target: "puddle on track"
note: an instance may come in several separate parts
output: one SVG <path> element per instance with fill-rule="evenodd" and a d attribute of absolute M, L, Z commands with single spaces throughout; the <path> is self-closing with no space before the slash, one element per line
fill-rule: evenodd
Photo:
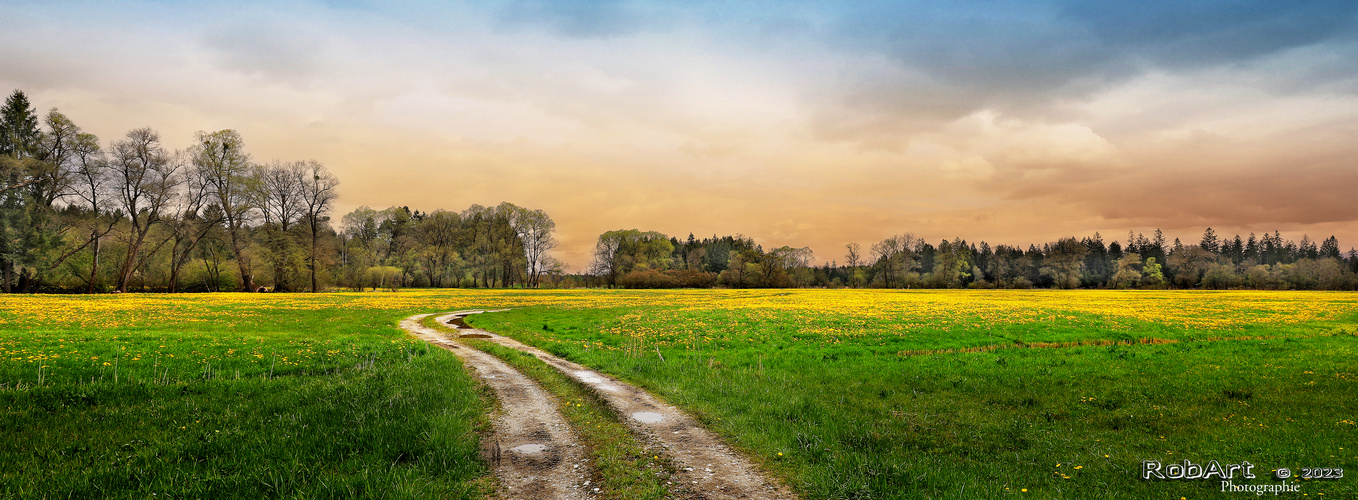
<path fill-rule="evenodd" d="M 541 453 L 547 450 L 547 446 L 540 444 L 525 444 L 510 449 L 511 452 L 522 454 L 536 454 Z"/>
<path fill-rule="evenodd" d="M 636 412 L 631 415 L 633 419 L 643 423 L 653 424 L 654 423 L 659 423 L 664 421 L 664 417 L 662 414 L 654 412 Z"/>

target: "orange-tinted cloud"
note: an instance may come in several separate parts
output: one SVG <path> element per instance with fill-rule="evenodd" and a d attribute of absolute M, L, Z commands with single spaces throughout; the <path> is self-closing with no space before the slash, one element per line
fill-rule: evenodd
<path fill-rule="evenodd" d="M 231 8 L 150 3 L 73 9 L 34 4 L 13 7 L 11 29 L 0 33 L 0 87 L 24 89 L 39 108 L 58 107 L 82 127 L 107 139 L 144 125 L 158 129 L 171 147 L 186 147 L 195 130 L 240 129 L 255 159 L 320 159 L 342 179 L 340 212 L 362 205 L 458 210 L 505 201 L 545 210 L 557 221 L 560 258 L 582 271 L 598 233 L 623 227 L 656 230 L 680 237 L 745 233 L 766 246 L 811 246 L 822 262 L 842 258 L 844 242 L 870 243 L 897 233 L 1022 245 L 1101 232 L 1107 240 L 1158 227 L 1191 242 L 1209 225 L 1226 234 L 1281 230 L 1293 238 L 1337 235 L 1346 246 L 1358 244 L 1355 156 L 1358 75 L 1351 3 L 1258 4 L 1222 10 L 1212 3 L 1185 5 L 1193 17 L 1138 5 L 1053 2 L 1018 9 L 902 3 L 890 6 L 793 3 L 777 9 L 735 4 L 680 6 L 607 2 L 289 6 L 244 3 Z"/>

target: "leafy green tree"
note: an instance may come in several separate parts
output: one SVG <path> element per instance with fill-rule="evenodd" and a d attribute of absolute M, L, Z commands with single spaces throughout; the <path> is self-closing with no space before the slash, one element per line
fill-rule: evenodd
<path fill-rule="evenodd" d="M 1142 283 L 1151 287 L 1162 287 L 1166 280 L 1162 270 L 1162 266 L 1157 262 L 1155 257 L 1148 257 L 1142 269 Z"/>
<path fill-rule="evenodd" d="M 950 242 L 946 240 L 942 240 L 935 253 L 932 280 L 933 286 L 952 288 L 963 287 L 972 276 L 971 271 L 971 265 L 972 253 L 964 241 L 959 238 Z"/>
<path fill-rule="evenodd" d="M 1332 235 L 1322 243 L 1319 249 L 1319 256 L 1323 258 L 1334 259 L 1341 259 L 1341 254 L 1339 245 L 1335 236 Z"/>
<path fill-rule="evenodd" d="M 1196 287 L 1200 282 L 1203 275 L 1215 260 L 1215 256 L 1211 253 L 1197 245 L 1187 245 L 1171 253 L 1167 262 L 1174 272 L 1175 285 L 1184 288 Z"/>
<path fill-rule="evenodd" d="M 404 274 L 404 270 L 398 267 L 392 266 L 374 266 L 366 269 L 366 277 L 370 286 L 376 291 L 380 288 L 390 288 L 393 292 L 398 285 L 400 277 Z"/>
<path fill-rule="evenodd" d="M 457 213 L 437 209 L 417 222 L 414 229 L 415 237 L 419 247 L 417 259 L 431 286 L 442 287 L 450 283 L 455 286 L 459 284 L 461 261 L 456 245 L 458 233 L 461 229 L 461 219 Z"/>
<path fill-rule="evenodd" d="M 1123 253 L 1121 258 L 1117 261 L 1117 271 L 1109 282 L 1110 287 L 1121 289 L 1128 288 L 1135 288 L 1141 284 L 1143 277 L 1142 261 L 1140 255 L 1136 253 Z M 1149 258 L 1149 262 L 1153 262 L 1153 258 Z"/>
<path fill-rule="evenodd" d="M 1212 263 L 1204 273 L 1201 282 L 1201 287 L 1209 289 L 1228 289 L 1238 287 L 1244 283 L 1245 279 L 1241 276 L 1236 274 L 1232 265 L 1221 263 Z"/>
<path fill-rule="evenodd" d="M 1084 264 L 1084 257 L 1088 248 L 1072 237 L 1059 239 L 1055 244 L 1049 245 L 1041 272 L 1045 276 L 1052 278 L 1054 286 L 1065 289 L 1078 287 Z"/>
<path fill-rule="evenodd" d="M 601 277 L 608 286 L 615 286 L 621 277 L 633 271 L 649 269 L 660 271 L 670 268 L 672 261 L 673 245 L 668 236 L 658 232 L 629 229 L 609 231 L 601 234 L 596 245 L 594 258 L 591 268 L 591 274 Z"/>

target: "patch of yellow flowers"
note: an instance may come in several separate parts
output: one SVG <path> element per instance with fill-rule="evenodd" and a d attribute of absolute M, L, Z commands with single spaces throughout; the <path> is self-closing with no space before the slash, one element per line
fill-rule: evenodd
<path fill-rule="evenodd" d="M 1133 325 L 1150 324 L 1205 330 L 1231 330 L 1250 325 L 1332 321 L 1358 312 L 1358 293 L 1243 291 L 1213 292 L 1196 291 L 916 290 L 496 290 L 441 289 L 359 293 L 287 294 L 216 293 L 212 294 L 32 295 L 0 295 L 0 330 L 189 326 L 207 321 L 247 327 L 264 310 L 393 310 L 393 320 L 403 313 L 444 311 L 472 307 L 509 307 L 546 306 L 570 309 L 646 307 L 646 312 L 625 317 L 621 324 L 634 336 L 646 337 L 670 333 L 677 323 L 695 332 L 706 331 L 702 315 L 728 313 L 736 320 L 793 322 L 802 334 L 840 336 L 913 330 L 917 328 L 983 330 L 1008 324 L 1045 322 L 1110 329 L 1131 329 Z"/>

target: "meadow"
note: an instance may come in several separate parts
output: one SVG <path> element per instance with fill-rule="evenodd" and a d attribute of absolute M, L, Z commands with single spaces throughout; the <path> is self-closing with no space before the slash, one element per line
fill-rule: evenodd
<path fill-rule="evenodd" d="M 471 324 L 508 335 L 637 383 L 689 410 L 784 477 L 809 498 L 1196 498 L 1221 495 L 1219 481 L 1144 481 L 1137 477 L 1142 460 L 1256 464 L 1258 479 L 1235 484 L 1284 484 L 1269 475 L 1277 467 L 1358 467 L 1358 376 L 1358 295 L 1328 293 L 1260 292 L 795 290 L 774 291 L 661 292 L 624 306 L 534 307 L 468 317 Z M 1356 480 L 1292 480 L 1309 496 L 1352 497 L 1358 490 Z"/>
<path fill-rule="evenodd" d="M 407 337 L 394 325 L 404 302 L 386 297 L 221 294 L 217 295 L 25 296 L 0 297 L 0 498 L 416 498 L 479 498 L 489 491 L 488 471 L 479 458 L 478 437 L 490 406 L 454 356 Z"/>
<path fill-rule="evenodd" d="M 638 291 L 604 290 L 420 290 L 395 293 L 36 296 L 0 296 L 0 497 L 144 498 L 156 494 L 195 497 L 483 497 L 492 483 L 476 451 L 491 403 L 452 355 L 410 340 L 395 325 L 409 314 L 476 308 L 514 308 L 470 317 L 468 321 L 636 383 L 681 406 L 811 498 L 1196 498 L 1221 495 L 1217 481 L 1142 481 L 1136 476 L 1142 460 L 1254 463 L 1260 479 L 1236 483 L 1280 484 L 1267 475 L 1277 467 L 1341 467 L 1358 472 L 1358 356 L 1358 294 L 1303 292 L 744 290 Z M 1336 480 L 1293 480 L 1308 496 L 1352 497 L 1358 483 L 1350 477 Z"/>

